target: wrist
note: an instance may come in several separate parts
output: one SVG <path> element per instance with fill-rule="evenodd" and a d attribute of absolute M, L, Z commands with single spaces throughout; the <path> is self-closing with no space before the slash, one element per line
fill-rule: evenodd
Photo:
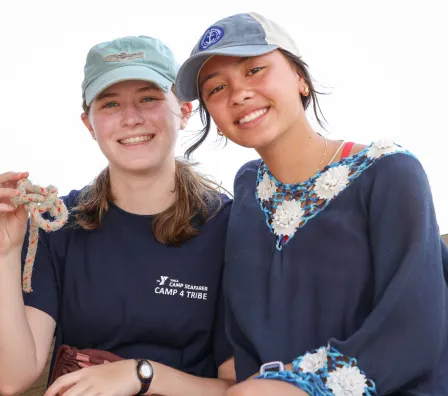
<path fill-rule="evenodd" d="M 137 360 L 133 359 L 131 359 L 127 362 L 129 362 L 130 381 L 131 389 L 131 395 L 135 395 L 139 393 L 141 389 L 141 383 L 138 377 L 137 372 Z"/>
<path fill-rule="evenodd" d="M 13 270 L 13 272 L 21 272 L 21 247 L 20 247 L 7 251 L 9 252 L 0 253 L 0 269 L 4 270 L 8 268 Z"/>
<path fill-rule="evenodd" d="M 166 383 L 164 386 L 164 380 L 166 376 L 166 371 L 170 369 L 166 366 L 156 362 L 150 360 L 153 370 L 153 375 L 149 391 L 145 394 L 150 395 L 162 395 L 166 392 L 167 388 Z"/>
<path fill-rule="evenodd" d="M 14 259 L 21 258 L 22 246 L 23 245 L 18 245 L 12 247 L 6 251 L 1 251 L 0 249 L 0 260 L 9 260 Z"/>
<path fill-rule="evenodd" d="M 135 377 L 136 377 L 138 384 L 138 388 L 134 395 L 152 395 L 158 393 L 154 391 L 153 382 L 154 377 L 155 369 L 154 370 L 155 363 L 146 359 L 135 359 L 134 362 Z"/>

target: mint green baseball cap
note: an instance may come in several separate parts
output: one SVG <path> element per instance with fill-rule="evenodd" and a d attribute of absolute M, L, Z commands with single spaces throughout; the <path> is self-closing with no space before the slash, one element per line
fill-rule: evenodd
<path fill-rule="evenodd" d="M 152 82 L 165 92 L 170 90 L 176 78 L 179 67 L 171 50 L 158 39 L 146 36 L 127 36 L 98 44 L 92 47 L 87 55 L 82 86 L 82 93 L 88 107 L 99 93 L 116 83 L 128 80 L 140 80 Z"/>

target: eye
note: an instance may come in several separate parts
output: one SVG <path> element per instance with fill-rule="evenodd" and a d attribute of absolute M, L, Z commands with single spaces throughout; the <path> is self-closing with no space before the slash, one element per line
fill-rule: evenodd
<path fill-rule="evenodd" d="M 142 102 L 152 102 L 156 100 L 158 100 L 158 98 L 154 97 L 144 97 L 142 100 Z"/>
<path fill-rule="evenodd" d="M 256 68 L 252 68 L 248 73 L 248 75 L 253 75 L 257 73 L 263 69 L 265 68 L 263 67 L 254 67 Z"/>
<path fill-rule="evenodd" d="M 105 103 L 102 107 L 103 108 L 112 108 L 117 106 L 119 105 L 115 102 L 107 102 L 109 103 Z"/>
<path fill-rule="evenodd" d="M 210 96 L 220 91 L 224 88 L 224 85 L 220 85 L 218 86 L 209 92 L 208 96 Z"/>

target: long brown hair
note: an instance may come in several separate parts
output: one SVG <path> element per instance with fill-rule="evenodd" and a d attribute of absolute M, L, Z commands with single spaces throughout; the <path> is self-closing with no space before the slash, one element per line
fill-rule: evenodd
<path fill-rule="evenodd" d="M 314 114 L 316 118 L 316 120 L 323 129 L 325 129 L 325 124 L 324 120 L 326 121 L 320 107 L 317 95 L 325 93 L 317 91 L 313 82 L 314 80 L 310 74 L 308 65 L 299 57 L 283 49 L 278 50 L 296 67 L 299 74 L 305 81 L 309 89 L 309 96 L 301 96 L 302 105 L 306 111 L 312 104 Z M 195 142 L 187 149 L 185 154 L 186 158 L 190 158 L 194 151 L 199 148 L 206 139 L 211 129 L 211 117 L 205 105 L 200 92 L 199 93 L 199 111 L 202 123 L 205 127 L 197 133 Z"/>
<path fill-rule="evenodd" d="M 194 164 L 182 159 L 176 159 L 175 174 L 175 200 L 173 204 L 161 213 L 154 215 L 152 222 L 153 234 L 158 242 L 177 246 L 199 234 L 198 226 L 212 217 L 221 207 L 221 201 L 218 186 L 210 179 L 193 170 Z M 110 202 L 115 199 L 112 195 L 109 169 L 107 166 L 91 184 L 83 189 L 78 198 L 76 206 L 73 210 L 75 223 L 86 230 L 93 230 L 101 227 L 103 217 L 108 211 Z M 89 109 L 84 100 L 83 109 L 87 115 Z"/>

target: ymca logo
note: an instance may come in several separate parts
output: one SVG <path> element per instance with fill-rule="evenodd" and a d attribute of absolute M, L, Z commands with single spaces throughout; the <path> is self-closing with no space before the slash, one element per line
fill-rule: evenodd
<path fill-rule="evenodd" d="M 170 277 L 165 276 L 161 276 L 159 280 L 157 280 L 157 284 L 158 282 L 160 286 L 164 285 L 165 283 L 169 278 Z"/>
<path fill-rule="evenodd" d="M 208 288 L 207 286 L 188 284 L 181 282 L 177 279 L 171 278 L 167 276 L 160 276 L 157 280 L 158 286 L 154 288 L 154 293 L 158 295 L 176 296 L 188 299 L 207 300 L 208 296 Z"/>
<path fill-rule="evenodd" d="M 204 34 L 200 42 L 200 48 L 201 50 L 205 50 L 218 42 L 223 38 L 224 34 L 224 33 L 223 29 L 217 26 L 216 26 L 209 28 Z"/>

